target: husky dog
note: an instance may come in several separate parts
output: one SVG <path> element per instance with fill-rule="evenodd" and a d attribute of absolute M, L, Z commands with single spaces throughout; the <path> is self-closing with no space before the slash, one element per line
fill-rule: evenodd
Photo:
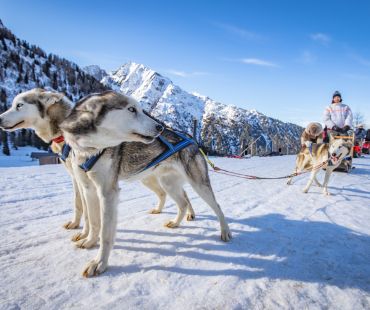
<path fill-rule="evenodd" d="M 57 139 L 63 135 L 60 125 L 70 113 L 72 109 L 72 103 L 64 94 L 36 88 L 32 90 L 21 93 L 14 98 L 11 108 L 0 116 L 0 127 L 7 131 L 12 131 L 23 128 L 29 128 L 34 129 L 38 136 L 44 141 L 48 143 L 52 142 L 51 147 L 55 153 L 61 153 L 64 142 L 63 139 Z M 71 159 L 70 155 L 63 163 L 71 176 L 74 190 L 75 209 L 74 218 L 63 226 L 67 229 L 74 229 L 79 227 L 82 214 L 84 214 L 85 223 L 82 232 L 75 234 L 72 238 L 78 247 L 86 248 L 94 246 L 97 242 L 99 231 L 85 241 L 90 232 L 88 215 L 86 205 L 87 198 L 82 195 L 84 188 L 80 182 L 89 180 L 77 165 L 73 165 Z M 153 213 L 161 213 L 166 199 L 166 193 L 160 185 L 157 179 L 153 175 L 142 180 L 143 184 L 156 193 L 159 199 L 158 206 L 150 212 Z M 194 212 L 189 202 L 187 213 L 187 220 L 194 220 Z"/>
<path fill-rule="evenodd" d="M 61 125 L 66 140 L 73 150 L 74 162 L 81 164 L 90 156 L 101 153 L 100 157 L 91 170 L 86 173 L 91 182 L 89 186 L 93 185 L 94 189 L 86 189 L 90 192 L 96 191 L 99 203 L 101 220 L 100 239 L 100 247 L 96 258 L 87 265 L 83 272 L 84 277 L 90 277 L 104 272 L 107 267 L 109 255 L 113 246 L 117 217 L 116 212 L 118 201 L 118 180 L 140 180 L 149 176 L 154 176 L 158 178 L 162 187 L 171 196 L 178 206 L 178 213 L 175 219 L 168 222 L 165 226 L 172 228 L 179 226 L 185 215 L 189 200 L 183 189 L 184 183 L 188 182 L 204 201 L 213 209 L 217 216 L 221 227 L 221 239 L 228 242 L 232 236 L 222 211 L 215 198 L 209 179 L 207 165 L 197 146 L 193 144 L 188 146 L 177 153 L 151 168 L 144 170 L 146 166 L 167 149 L 156 137 L 160 134 L 173 144 L 181 140 L 175 133 L 162 127 L 153 119 L 145 114 L 134 99 L 111 91 L 98 94 L 90 95 L 78 102 L 69 116 Z M 93 204 L 88 204 L 89 219 L 99 218 L 99 209 Z"/>
<path fill-rule="evenodd" d="M 321 168 L 311 170 L 310 178 L 302 192 L 307 193 L 314 180 L 319 187 L 323 187 L 323 193 L 326 195 L 330 195 L 328 188 L 329 179 L 332 173 L 341 163 L 344 158 L 350 154 L 352 146 L 351 142 L 340 139 L 331 139 L 329 144 L 326 143 L 322 144 L 312 144 L 312 152 L 306 147 L 303 148 L 297 156 L 295 172 L 302 172 L 303 170 L 318 166 L 325 162 L 322 168 L 326 169 L 324 182 L 322 186 L 316 177 Z M 290 185 L 292 182 L 293 176 L 288 180 L 287 184 Z"/>
<path fill-rule="evenodd" d="M 59 127 L 60 123 L 65 119 L 72 109 L 72 105 L 68 98 L 62 94 L 41 90 L 43 89 L 35 89 L 22 93 L 16 96 L 13 101 L 12 105 L 7 111 L 0 115 L 0 128 L 8 131 L 12 131 L 23 128 L 29 128 L 34 129 L 36 133 L 41 139 L 47 143 L 52 142 L 51 147 L 54 152 L 60 153 L 64 142 L 56 139 L 62 135 L 61 129 Z M 81 218 L 83 211 L 83 205 L 79 189 L 73 174 L 69 157 L 64 163 L 67 170 L 72 178 L 74 193 L 75 208 L 74 216 L 72 220 L 63 225 L 67 229 L 74 229 L 79 227 Z"/>

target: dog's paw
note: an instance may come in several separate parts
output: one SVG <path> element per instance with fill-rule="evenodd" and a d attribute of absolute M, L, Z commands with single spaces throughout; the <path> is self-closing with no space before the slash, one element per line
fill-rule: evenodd
<path fill-rule="evenodd" d="M 323 192 L 324 195 L 328 196 L 332 195 L 331 194 L 329 191 L 325 190 Z"/>
<path fill-rule="evenodd" d="M 305 190 L 304 188 L 302 192 L 304 193 L 308 193 L 308 189 L 305 188 Z"/>
<path fill-rule="evenodd" d="M 232 238 L 232 234 L 230 230 L 228 229 L 227 229 L 221 232 L 221 239 L 222 241 L 227 242 L 231 240 Z"/>
<path fill-rule="evenodd" d="M 107 265 L 100 261 L 92 260 L 86 266 L 82 274 L 83 276 L 87 278 L 91 277 L 96 276 L 102 273 L 106 270 L 107 266 Z"/>
<path fill-rule="evenodd" d="M 69 230 L 70 229 L 75 229 L 79 228 L 79 223 L 71 221 L 69 221 L 63 225 L 64 228 Z"/>
<path fill-rule="evenodd" d="M 155 208 L 155 209 L 150 210 L 149 213 L 152 214 L 160 214 L 161 212 L 161 210 Z"/>
<path fill-rule="evenodd" d="M 90 239 L 87 238 L 83 239 L 76 241 L 75 246 L 82 249 L 88 249 L 93 247 L 96 246 L 97 242 L 98 241 L 94 239 Z"/>
<path fill-rule="evenodd" d="M 76 242 L 83 239 L 87 238 L 88 234 L 83 232 L 79 232 L 79 233 L 74 234 L 71 239 L 71 241 Z"/>
<path fill-rule="evenodd" d="M 190 213 L 188 214 L 187 215 L 187 221 L 191 221 L 195 220 L 195 214 Z"/>
<path fill-rule="evenodd" d="M 170 220 L 171 221 L 166 222 L 164 225 L 165 227 L 170 228 L 175 228 L 179 226 L 180 225 L 175 222 Z"/>

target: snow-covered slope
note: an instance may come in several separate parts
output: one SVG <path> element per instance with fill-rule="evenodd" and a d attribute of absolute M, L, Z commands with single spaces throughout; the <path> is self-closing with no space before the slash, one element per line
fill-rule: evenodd
<path fill-rule="evenodd" d="M 261 136 L 257 143 L 257 148 L 270 152 L 272 139 L 276 140 L 275 149 L 282 148 L 285 153 L 288 147 L 289 153 L 295 153 L 299 147 L 299 138 L 303 128 L 299 126 L 283 122 L 266 116 L 256 111 L 250 111 L 233 106 L 228 106 L 201 95 L 188 93 L 172 83 L 172 81 L 151 69 L 133 62 L 128 62 L 102 79 L 102 83 L 115 90 L 134 97 L 142 104 L 143 108 L 151 112 L 156 117 L 163 121 L 168 125 L 176 129 L 182 130 L 195 135 L 198 141 L 207 151 L 220 154 L 237 154 L 256 139 Z"/>
<path fill-rule="evenodd" d="M 83 71 L 93 77 L 98 81 L 102 80 L 107 75 L 106 71 L 100 68 L 99 66 L 95 65 L 91 65 L 83 68 Z"/>
<path fill-rule="evenodd" d="M 137 99 L 143 107 L 172 128 L 184 131 L 195 136 L 200 145 L 208 152 L 219 154 L 238 154 L 249 145 L 248 153 L 257 149 L 260 154 L 272 151 L 272 141 L 274 141 L 274 150 L 281 148 L 282 152 L 296 153 L 299 147 L 299 138 L 302 131 L 301 127 L 296 125 L 282 122 L 264 115 L 255 111 L 250 111 L 233 106 L 228 106 L 215 101 L 208 97 L 190 93 L 173 84 L 171 80 L 141 64 L 130 62 L 122 66 L 117 70 L 108 74 L 96 65 L 89 66 L 82 69 L 77 65 L 56 55 L 46 53 L 40 48 L 19 39 L 0 23 L 0 102 L 9 104 L 17 93 L 36 87 L 45 87 L 65 92 L 73 100 L 77 100 L 90 93 L 97 92 L 107 89 L 114 89 Z M 257 143 L 252 145 L 253 140 L 260 138 Z M 0 103 L 0 112 L 5 108 Z"/>
<path fill-rule="evenodd" d="M 177 209 L 171 200 L 167 201 L 163 214 L 153 215 L 147 213 L 155 204 L 155 196 L 139 183 L 121 183 L 117 236 L 108 270 L 98 278 L 85 279 L 80 275 L 84 265 L 96 255 L 98 249 L 86 250 L 76 249 L 70 239 L 76 231 L 65 231 L 61 225 L 72 216 L 72 186 L 70 178 L 62 165 L 10 168 L 0 168 L 0 264 L 1 268 L 0 309 L 201 309 L 317 309 L 370 310 L 370 157 L 354 159 L 355 169 L 350 174 L 334 173 L 330 185 L 332 196 L 324 196 L 319 188 L 314 186 L 308 195 L 301 192 L 307 178 L 302 176 L 290 187 L 281 180 L 269 181 L 243 180 L 211 173 L 211 180 L 216 196 L 229 222 L 234 238 L 229 244 L 219 241 L 219 228 L 214 214 L 194 192 L 186 188 L 196 213 L 195 222 L 185 222 L 177 229 L 164 228 L 164 222 L 174 217 Z M 294 156 L 242 159 L 213 158 L 217 166 L 250 174 L 274 176 L 287 175 L 294 165 Z"/>
<path fill-rule="evenodd" d="M 8 105 L 18 93 L 30 89 L 37 87 L 54 89 L 65 93 L 73 100 L 77 100 L 90 93 L 108 89 L 92 76 L 86 73 L 77 65 L 65 59 L 53 54 L 48 54 L 36 45 L 32 45 L 25 41 L 18 38 L 0 22 L 0 103 L 5 103 Z"/>

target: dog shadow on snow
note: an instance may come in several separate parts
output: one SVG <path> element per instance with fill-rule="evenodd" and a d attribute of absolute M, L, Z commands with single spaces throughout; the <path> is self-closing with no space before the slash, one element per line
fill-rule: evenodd
<path fill-rule="evenodd" d="M 127 251 L 154 255 L 156 259 L 148 259 L 149 263 L 144 266 L 129 264 L 124 266 L 124 257 L 121 266 L 112 266 L 107 270 L 107 275 L 115 275 L 123 273 L 132 273 L 159 270 L 187 275 L 206 276 L 232 276 L 244 279 L 263 278 L 300 281 L 314 283 L 332 285 L 342 288 L 357 288 L 370 292 L 370 237 L 332 223 L 296 220 L 289 219 L 280 214 L 270 214 L 262 216 L 240 219 L 230 219 L 230 224 L 234 239 L 228 244 L 217 240 L 215 235 L 219 230 L 213 229 L 196 227 L 196 222 L 172 231 L 131 230 L 119 229 L 116 241 L 115 249 L 121 249 L 123 253 Z M 176 266 L 169 266 L 167 258 L 175 255 L 177 259 Z M 217 226 L 216 218 L 212 216 L 197 216 L 198 220 L 213 220 Z M 179 266 L 178 257 L 185 257 L 183 266 Z M 179 241 L 177 237 L 185 238 L 190 241 Z M 211 270 L 212 263 L 216 263 L 217 268 Z M 203 231 L 197 235 L 191 230 Z M 140 235 L 146 237 L 141 240 Z"/>

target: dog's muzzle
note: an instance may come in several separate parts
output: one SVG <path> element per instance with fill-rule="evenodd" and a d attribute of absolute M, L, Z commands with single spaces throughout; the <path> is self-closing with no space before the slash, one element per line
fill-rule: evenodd
<path fill-rule="evenodd" d="M 336 156 L 335 152 L 334 154 L 331 155 L 330 158 L 331 161 L 334 165 L 337 164 L 340 159 L 340 157 Z"/>

